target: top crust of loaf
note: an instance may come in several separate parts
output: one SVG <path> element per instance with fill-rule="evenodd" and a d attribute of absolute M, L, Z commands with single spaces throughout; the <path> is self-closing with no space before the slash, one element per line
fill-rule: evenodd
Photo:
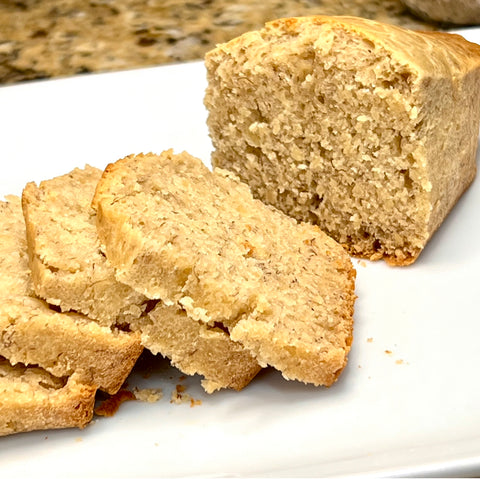
<path fill-rule="evenodd" d="M 252 352 L 262 365 L 270 364 L 283 372 L 285 377 L 318 384 L 331 385 L 345 366 L 352 339 L 355 270 L 343 248 L 313 225 L 300 224 L 253 198 L 247 186 L 223 170 L 209 171 L 201 161 L 185 153 L 176 155 L 170 150 L 159 155 L 140 155 L 127 157 L 108 167 L 98 185 L 94 200 L 97 216 L 99 236 L 106 247 L 106 254 L 116 269 L 118 277 L 151 298 L 160 298 L 168 304 L 176 304 L 185 309 L 190 317 L 207 324 L 222 323 L 229 331 L 232 339 L 239 342 Z"/>
<path fill-rule="evenodd" d="M 259 31 L 248 32 L 226 43 L 221 44 L 207 54 L 206 59 L 213 59 L 219 50 L 226 53 L 230 50 L 248 47 L 250 41 L 259 35 L 267 40 L 298 34 L 303 31 L 307 30 L 320 32 L 323 26 L 336 27 L 349 31 L 383 46 L 386 50 L 391 52 L 393 58 L 403 65 L 407 64 L 414 70 L 419 72 L 426 71 L 441 76 L 450 75 L 456 72 L 460 75 L 480 66 L 480 45 L 468 41 L 460 35 L 441 32 L 417 32 L 389 24 L 385 24 L 364 18 L 344 16 L 319 16 L 285 18 L 276 20 L 266 23 L 265 28 Z"/>

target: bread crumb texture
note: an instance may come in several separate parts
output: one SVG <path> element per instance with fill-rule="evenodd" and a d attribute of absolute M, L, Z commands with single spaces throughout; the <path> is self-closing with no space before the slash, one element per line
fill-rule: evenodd
<path fill-rule="evenodd" d="M 60 313 L 50 308 L 48 304 L 34 296 L 29 269 L 25 234 L 25 227 L 20 199 L 16 197 L 9 197 L 7 202 L 0 202 L 0 247 L 2 254 L 1 258 L 0 291 L 0 355 L 8 359 L 13 366 L 18 363 L 39 366 L 54 375 L 60 377 L 76 374 L 83 382 L 111 393 L 116 392 L 124 381 L 142 350 L 139 333 L 127 333 L 101 325 L 83 315 L 75 313 Z"/>
<path fill-rule="evenodd" d="M 16 295 L 20 296 L 33 294 L 33 290 L 27 252 L 25 229 L 21 207 L 21 199 L 17 196 L 11 195 L 6 198 L 7 201 L 0 201 L 0 297 L 8 295 Z"/>
<path fill-rule="evenodd" d="M 226 349 L 224 367 L 233 367 L 236 355 L 252 354 L 262 366 L 271 365 L 283 372 L 284 377 L 318 385 L 331 385 L 345 367 L 352 340 L 355 271 L 347 254 L 335 241 L 311 224 L 301 224 L 253 198 L 247 186 L 226 171 L 218 169 L 212 172 L 199 160 L 184 152 L 176 155 L 170 150 L 160 154 L 129 156 L 109 166 L 100 180 L 94 199 L 99 237 L 106 248 L 106 255 L 116 269 L 117 277 L 151 299 L 161 300 L 161 312 L 153 310 L 148 319 L 156 334 L 165 334 L 156 321 L 189 323 L 194 331 L 191 337 L 181 342 L 184 346 L 179 362 L 199 354 L 201 364 L 209 364 L 218 349 Z M 204 341 L 214 341 L 215 349 L 202 352 L 194 346 Z M 206 389 L 222 387 L 222 377 L 212 380 Z M 162 341 L 169 341 L 176 332 L 170 330 Z M 171 316 L 173 320 L 165 321 L 164 312 Z M 187 331 L 185 327 L 176 330 Z"/>
<path fill-rule="evenodd" d="M 84 169 L 77 168 L 65 175 L 41 182 L 38 186 L 34 183 L 27 184 L 22 195 L 22 201 L 27 231 L 27 238 L 34 288 L 37 295 L 53 305 L 59 306 L 63 312 L 72 310 L 83 313 L 105 325 L 128 322 L 130 318 L 139 317 L 145 309 L 146 299 L 127 286 L 116 281 L 113 268 L 109 265 L 101 249 L 96 230 L 94 212 L 91 207 L 91 200 L 102 171 L 87 165 Z"/>
<path fill-rule="evenodd" d="M 160 300 L 155 307 L 145 316 L 131 323 L 132 330 L 141 332 L 143 345 L 152 352 L 168 357 L 173 365 L 183 372 L 190 375 L 199 374 L 203 376 L 202 385 L 205 390 L 210 393 L 222 388 L 231 388 L 239 390 L 245 387 L 261 369 L 258 363 L 249 351 L 240 344 L 232 341 L 227 331 L 218 324 L 212 326 L 192 318 L 181 307 L 173 305 L 168 306 Z"/>
<path fill-rule="evenodd" d="M 39 365 L 56 376 L 68 376 L 76 372 L 80 374 L 84 381 L 110 393 L 116 392 L 131 370 L 143 348 L 140 343 L 139 333 L 126 333 L 101 326 L 82 315 L 71 313 L 58 313 L 50 309 L 43 301 L 28 297 L 4 298 L 0 307 L 0 354 L 8 358 L 12 364 L 21 363 Z"/>
<path fill-rule="evenodd" d="M 172 391 L 171 396 L 170 403 L 179 405 L 180 404 L 189 404 L 191 408 L 202 404 L 202 401 L 198 399 L 194 399 L 191 395 L 185 392 L 186 388 L 181 385 L 176 385 L 175 389 Z"/>
<path fill-rule="evenodd" d="M 152 403 L 157 402 L 163 397 L 163 392 L 161 388 L 141 388 L 143 389 L 134 388 L 133 392 L 135 396 L 136 400 L 144 402 Z"/>
<path fill-rule="evenodd" d="M 269 23 L 260 31 L 250 32 L 216 48 L 206 55 L 208 82 L 205 98 L 210 135 L 214 146 L 212 161 L 214 165 L 231 171 L 250 186 L 255 196 L 299 220 L 315 223 L 349 250 L 351 254 L 372 259 L 384 258 L 391 264 L 405 265 L 414 262 L 429 239 L 475 176 L 476 171 L 475 156 L 480 116 L 480 46 L 468 42 L 458 35 L 435 32 L 416 32 L 359 18 L 315 16 L 277 20 Z"/>

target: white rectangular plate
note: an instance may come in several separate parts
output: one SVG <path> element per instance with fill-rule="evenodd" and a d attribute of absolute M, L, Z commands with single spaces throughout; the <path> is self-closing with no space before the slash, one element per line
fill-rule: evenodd
<path fill-rule="evenodd" d="M 480 363 L 479 273 L 480 269 L 480 183 L 478 177 L 430 242 L 416 264 L 405 268 L 390 268 L 382 262 L 373 263 L 353 260 L 358 272 L 354 343 L 348 366 L 338 382 L 328 390 L 283 380 L 279 373 L 266 369 L 242 392 L 222 391 L 209 396 L 202 392 L 198 377 L 181 381 L 177 372 L 161 360 L 148 377 L 138 371 L 129 381 L 129 386 L 162 387 L 165 397 L 152 405 L 138 401 L 124 403 L 115 417 L 98 419 L 84 430 L 36 432 L 0 438 L 0 477 L 74 477 L 243 476 L 341 476 L 468 475 L 480 474 L 480 387 L 477 380 Z M 205 123 L 206 113 L 202 101 L 206 83 L 203 63 L 188 64 L 24 84 L 0 88 L 0 195 L 20 194 L 25 183 L 50 178 L 87 163 L 101 167 L 128 154 L 168 149 L 185 150 L 209 163 L 211 145 Z M 180 383 L 187 386 L 186 392 L 203 403 L 199 406 L 170 404 L 170 392 Z M 469 30 L 465 35 L 475 41 L 480 39 L 480 29 Z"/>

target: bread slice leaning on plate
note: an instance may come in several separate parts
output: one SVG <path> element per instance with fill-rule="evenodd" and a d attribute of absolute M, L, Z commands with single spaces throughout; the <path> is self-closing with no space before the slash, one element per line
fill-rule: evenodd
<path fill-rule="evenodd" d="M 116 270 L 119 279 L 151 299 L 159 299 L 167 306 L 177 308 L 193 322 L 211 332 L 215 331 L 250 353 L 262 366 L 270 365 L 281 371 L 284 377 L 318 385 L 331 385 L 345 367 L 352 340 L 355 271 L 344 249 L 314 225 L 301 224 L 253 198 L 247 186 L 224 170 L 211 171 L 198 159 L 186 153 L 175 154 L 169 150 L 159 155 L 132 155 L 108 166 L 99 182 L 94 199 L 99 237 L 105 248 L 106 255 Z"/>
<path fill-rule="evenodd" d="M 77 168 L 66 174 L 36 184 L 32 182 L 28 183 L 22 192 L 22 205 L 26 224 L 27 242 L 33 287 L 37 296 L 45 299 L 48 303 L 59 307 L 61 311 L 75 311 L 83 314 L 105 326 L 128 323 L 129 318 L 137 318 L 144 312 L 146 304 L 146 298 L 125 285 L 116 281 L 113 268 L 109 265 L 100 247 L 96 230 L 94 213 L 90 205 L 97 183 L 103 171 L 86 164 L 85 168 Z"/>
<path fill-rule="evenodd" d="M 11 195 L 6 202 L 0 202 L 0 353 L 13 365 L 19 363 L 26 366 L 35 365 L 58 377 L 72 376 L 75 372 L 80 381 L 113 394 L 121 387 L 143 349 L 138 333 L 129 333 L 103 326 L 83 315 L 75 313 L 60 313 L 53 309 L 45 302 L 35 297 L 32 285 L 26 245 L 25 228 L 20 199 Z"/>

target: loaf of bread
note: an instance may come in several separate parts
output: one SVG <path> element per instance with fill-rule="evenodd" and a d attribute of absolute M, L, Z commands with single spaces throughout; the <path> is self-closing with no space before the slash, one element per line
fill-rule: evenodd
<path fill-rule="evenodd" d="M 53 429 L 77 427 L 82 428 L 92 419 L 96 389 L 92 386 L 82 384 L 75 375 L 68 378 L 58 378 L 35 366 L 26 367 L 20 364 L 13 366 L 4 358 L 0 356 L 0 436 L 22 432 L 47 429 Z"/>
<path fill-rule="evenodd" d="M 401 0 L 410 10 L 423 19 L 462 25 L 476 25 L 480 24 L 480 0 Z"/>
<path fill-rule="evenodd" d="M 116 269 L 118 278 L 148 297 L 162 300 L 166 306 L 181 308 L 188 317 L 201 324 L 203 330 L 223 331 L 253 354 L 262 366 L 270 365 L 280 370 L 285 377 L 319 385 L 331 385 L 345 367 L 352 340 L 355 271 L 344 249 L 315 226 L 308 224 L 298 224 L 292 219 L 252 198 L 249 188 L 223 170 L 211 172 L 202 162 L 186 153 L 175 155 L 170 149 L 158 156 L 153 154 L 130 156 L 108 166 L 98 185 L 93 204 L 97 211 L 97 229 L 107 257 Z"/>
<path fill-rule="evenodd" d="M 38 186 L 34 183 L 27 184 L 23 191 L 22 202 L 27 232 L 27 242 L 34 289 L 36 294 L 50 304 L 58 306 L 63 312 L 72 310 L 82 313 L 104 325 L 119 323 L 128 323 L 130 318 L 138 318 L 145 308 L 147 298 L 115 280 L 113 268 L 108 264 L 100 248 L 95 225 L 95 217 L 90 205 L 98 181 L 103 171 L 87 165 L 84 169 L 76 169 L 65 175 L 41 182 Z"/>
<path fill-rule="evenodd" d="M 209 111 L 208 124 L 214 148 L 212 159 L 214 166 L 230 170 L 250 186 L 255 196 L 299 220 L 315 223 L 355 255 L 372 259 L 385 258 L 390 264 L 405 265 L 413 262 L 475 176 L 480 109 L 480 47 L 457 35 L 436 32 L 420 33 L 359 18 L 314 16 L 276 20 L 267 24 L 263 30 L 247 33 L 206 54 L 208 81 L 205 104 Z"/>
<path fill-rule="evenodd" d="M 131 370 L 142 350 L 139 333 L 129 333 L 103 326 L 83 315 L 71 313 L 60 313 L 50 308 L 46 302 L 34 297 L 29 271 L 25 235 L 25 229 L 20 198 L 11 195 L 6 202 L 0 202 L 0 355 L 8 359 L 11 364 L 37 365 L 57 377 L 70 376 L 76 372 L 79 380 L 113 394 L 119 389 Z"/>

